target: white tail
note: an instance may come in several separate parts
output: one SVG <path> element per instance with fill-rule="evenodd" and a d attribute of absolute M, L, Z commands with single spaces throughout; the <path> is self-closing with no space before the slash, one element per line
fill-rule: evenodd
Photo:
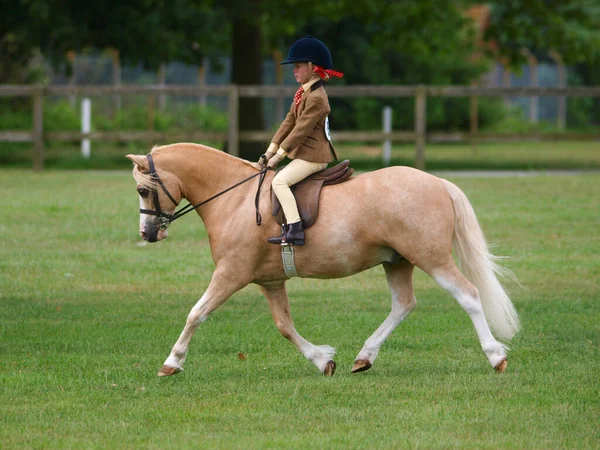
<path fill-rule="evenodd" d="M 455 214 L 454 248 L 459 261 L 459 266 L 465 277 L 475 285 L 478 290 L 485 316 L 491 328 L 500 338 L 509 339 L 519 330 L 520 326 L 518 316 L 515 308 L 499 281 L 496 275 L 505 276 L 512 276 L 511 272 L 496 263 L 499 258 L 490 253 L 483 233 L 471 204 L 464 193 L 454 184 L 442 178 L 442 180 L 453 202 Z"/>

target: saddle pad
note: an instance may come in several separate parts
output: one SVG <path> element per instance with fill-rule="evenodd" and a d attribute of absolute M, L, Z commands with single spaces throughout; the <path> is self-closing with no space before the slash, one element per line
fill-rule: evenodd
<path fill-rule="evenodd" d="M 320 194 L 322 187 L 345 182 L 352 176 L 354 169 L 349 168 L 350 160 L 344 160 L 335 166 L 330 168 L 325 169 L 310 176 L 290 188 L 295 196 L 304 229 L 306 229 L 313 225 L 317 217 L 319 205 Z M 283 213 L 279 201 L 271 188 L 272 214 L 280 226 L 283 222 Z"/>

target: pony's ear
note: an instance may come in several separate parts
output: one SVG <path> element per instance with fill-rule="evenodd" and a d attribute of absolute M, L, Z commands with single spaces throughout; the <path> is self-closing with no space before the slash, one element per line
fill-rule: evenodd
<path fill-rule="evenodd" d="M 137 155 L 130 154 L 126 155 L 127 160 L 128 159 L 138 166 L 138 169 L 143 172 L 149 170 L 148 163 L 146 156 L 142 155 Z"/>

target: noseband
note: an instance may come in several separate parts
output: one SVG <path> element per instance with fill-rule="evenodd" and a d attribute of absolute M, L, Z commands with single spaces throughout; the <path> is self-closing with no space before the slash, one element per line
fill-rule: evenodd
<path fill-rule="evenodd" d="M 258 188 L 255 200 L 256 216 L 256 224 L 260 225 L 262 221 L 258 208 L 260 192 L 266 172 L 270 169 L 265 169 L 243 180 L 200 203 L 193 205 L 190 203 L 180 209 L 173 214 L 169 214 L 162 211 L 159 200 L 157 190 L 152 190 L 152 194 L 154 210 L 140 209 L 140 213 L 144 214 L 157 216 L 159 220 L 159 229 L 163 230 L 167 229 L 172 222 L 190 212 L 216 198 L 258 176 L 260 176 Z M 149 170 L 142 173 L 151 177 L 153 181 L 157 182 L 167 196 L 176 207 L 179 205 L 164 185 L 156 171 L 154 163 L 151 154 L 147 154 L 147 158 L 149 166 Z"/>

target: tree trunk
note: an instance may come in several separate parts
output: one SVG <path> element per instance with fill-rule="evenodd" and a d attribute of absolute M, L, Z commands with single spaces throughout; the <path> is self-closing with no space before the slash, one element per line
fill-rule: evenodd
<path fill-rule="evenodd" d="M 234 18 L 233 25 L 232 74 L 232 83 L 240 85 L 262 85 L 261 31 L 257 18 L 259 13 L 259 0 L 254 0 L 249 11 Z M 264 130 L 262 98 L 248 98 L 240 97 L 239 102 L 239 132 Z M 239 142 L 240 157 L 250 160 L 257 160 L 266 149 L 263 143 Z"/>

